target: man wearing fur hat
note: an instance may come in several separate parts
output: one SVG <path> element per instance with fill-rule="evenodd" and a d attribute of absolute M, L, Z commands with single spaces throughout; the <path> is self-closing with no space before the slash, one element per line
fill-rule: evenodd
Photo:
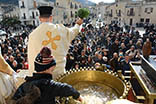
<path fill-rule="evenodd" d="M 54 70 L 56 66 L 56 62 L 53 56 L 51 56 L 51 50 L 47 47 L 43 47 L 43 48 L 40 52 L 35 59 L 34 64 L 35 69 L 36 73 L 35 74 L 34 72 L 32 77 L 27 77 L 25 78 L 26 82 L 25 82 L 19 87 L 14 96 L 13 99 L 17 101 L 17 104 L 56 104 L 55 99 L 55 97 L 66 97 L 71 96 L 75 99 L 79 101 L 83 101 L 82 100 L 80 96 L 80 93 L 77 91 L 71 86 L 67 84 L 56 82 L 52 80 L 52 75 Z"/>
<path fill-rule="evenodd" d="M 42 6 L 38 8 L 38 9 L 40 13 L 40 17 L 39 18 L 42 24 L 38 27 L 29 35 L 28 48 L 28 58 L 29 68 L 30 74 L 32 74 L 34 70 L 34 66 L 33 63 L 35 59 L 36 54 L 40 51 L 42 47 L 46 46 L 50 48 L 53 52 L 53 56 L 55 57 L 57 65 L 53 73 L 53 76 L 55 80 L 58 75 L 65 73 L 66 57 L 69 47 L 71 41 L 79 34 L 80 26 L 83 22 L 83 20 L 82 19 L 78 19 L 74 27 L 70 28 L 65 27 L 63 24 L 56 24 L 56 25 L 52 23 L 52 11 L 53 7 L 47 6 Z"/>
<path fill-rule="evenodd" d="M 15 78 L 13 74 L 15 73 L 11 67 L 10 67 L 1 54 L 0 55 L 0 104 L 10 104 L 10 99 L 13 94 L 14 93 L 16 89 Z"/>

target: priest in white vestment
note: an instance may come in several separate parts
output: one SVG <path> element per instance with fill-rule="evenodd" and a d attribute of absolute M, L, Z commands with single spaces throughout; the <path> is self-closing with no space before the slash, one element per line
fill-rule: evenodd
<path fill-rule="evenodd" d="M 10 67 L 1 54 L 0 55 L 0 104 L 9 104 L 9 99 L 11 99 L 12 95 L 15 91 L 16 89 L 15 78 L 13 74 L 15 73 L 11 67 Z"/>
<path fill-rule="evenodd" d="M 34 63 L 35 57 L 40 51 L 42 47 L 46 46 L 52 49 L 52 55 L 55 57 L 56 61 L 56 67 L 54 71 L 53 72 L 53 77 L 54 79 L 65 72 L 66 59 L 66 55 L 68 51 L 70 43 L 75 37 L 79 34 L 80 26 L 83 22 L 83 20 L 82 19 L 78 19 L 76 22 L 76 24 L 74 27 L 70 28 L 65 27 L 63 24 L 53 24 L 52 21 L 52 15 L 51 17 L 53 7 L 47 6 L 43 6 L 38 8 L 40 13 L 40 20 L 42 23 L 29 35 L 28 48 L 28 61 L 30 74 L 31 76 L 34 70 Z"/>

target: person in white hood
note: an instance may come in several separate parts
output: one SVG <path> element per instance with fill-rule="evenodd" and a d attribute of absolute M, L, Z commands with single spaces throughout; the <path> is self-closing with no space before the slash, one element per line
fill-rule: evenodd
<path fill-rule="evenodd" d="M 13 70 L 5 60 L 1 54 L 0 55 L 0 104 L 11 104 L 9 103 L 11 100 L 11 98 L 16 89 L 16 85 L 15 81 L 16 83 L 16 78 L 14 76 L 15 72 Z"/>

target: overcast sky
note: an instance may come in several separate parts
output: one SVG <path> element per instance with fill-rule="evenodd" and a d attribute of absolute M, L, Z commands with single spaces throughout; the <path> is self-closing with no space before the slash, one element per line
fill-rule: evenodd
<path fill-rule="evenodd" d="M 114 0 L 88 0 L 96 3 L 98 3 L 102 1 L 106 3 L 110 3 L 116 1 Z"/>

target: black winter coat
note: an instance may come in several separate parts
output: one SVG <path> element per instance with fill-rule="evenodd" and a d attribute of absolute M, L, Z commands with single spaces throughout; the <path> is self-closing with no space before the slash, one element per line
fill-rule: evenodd
<path fill-rule="evenodd" d="M 14 100 L 17 100 L 24 96 L 25 96 L 25 94 L 28 89 L 24 89 L 27 87 L 24 87 L 26 83 L 30 83 L 36 86 L 40 89 L 41 95 L 35 102 L 34 104 L 56 104 L 55 99 L 55 97 L 67 97 L 71 96 L 75 99 L 79 98 L 80 94 L 80 93 L 76 91 L 73 87 L 67 84 L 63 83 L 56 82 L 52 80 L 52 76 L 49 74 L 41 74 L 35 73 L 34 72 L 33 77 L 26 77 L 26 82 L 23 83 L 17 90 L 14 96 L 13 97 Z"/>

